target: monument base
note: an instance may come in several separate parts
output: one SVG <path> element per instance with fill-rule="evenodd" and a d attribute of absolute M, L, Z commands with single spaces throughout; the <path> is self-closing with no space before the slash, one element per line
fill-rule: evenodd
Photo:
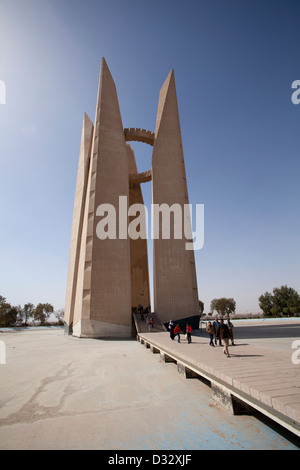
<path fill-rule="evenodd" d="M 72 335 L 73 325 L 74 324 L 68 325 L 65 321 L 64 323 L 64 331 L 66 335 Z"/>
<path fill-rule="evenodd" d="M 73 336 L 81 338 L 114 338 L 119 339 L 121 338 L 128 339 L 132 337 L 132 327 L 124 325 L 110 323 L 87 319 L 83 319 L 77 323 L 73 327 Z"/>

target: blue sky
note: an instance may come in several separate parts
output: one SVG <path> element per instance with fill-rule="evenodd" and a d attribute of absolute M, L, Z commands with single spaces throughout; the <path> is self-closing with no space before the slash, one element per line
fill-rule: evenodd
<path fill-rule="evenodd" d="M 208 312 L 212 298 L 235 297 L 238 312 L 258 312 L 258 295 L 286 283 L 300 292 L 300 227 L 299 208 L 300 106 L 291 103 L 292 81 L 300 79 L 300 3 L 296 0 L 84 0 L 0 0 L 0 79 L 6 83 L 6 104 L 0 104 L 0 293 L 12 304 L 51 302 L 57 310 L 64 307 L 73 206 L 83 113 L 94 119 L 101 58 L 105 57 L 116 84 L 124 127 L 140 127 L 154 131 L 159 91 L 171 68 L 175 75 L 190 203 L 205 205 L 205 240 L 203 248 L 195 253 L 199 294 Z M 139 171 L 151 168 L 151 147 L 136 143 L 135 148 Z M 151 187 L 143 184 L 145 202 L 149 205 Z"/>

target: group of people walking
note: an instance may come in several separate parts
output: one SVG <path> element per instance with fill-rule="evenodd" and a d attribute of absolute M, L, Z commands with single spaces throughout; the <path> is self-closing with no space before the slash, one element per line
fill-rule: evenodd
<path fill-rule="evenodd" d="M 227 319 L 227 323 L 225 324 L 222 318 L 219 321 L 218 316 L 213 323 L 209 321 L 206 328 L 206 332 L 208 333 L 210 340 L 209 344 L 214 347 L 218 344 L 224 348 L 223 350 L 225 355 L 229 356 L 229 341 L 231 341 L 231 345 L 234 345 L 233 325 L 230 320 L 230 318 Z M 180 336 L 183 332 L 180 327 L 178 323 L 176 325 L 171 319 L 168 326 L 170 333 L 170 337 L 173 341 L 177 335 L 177 342 L 180 343 Z M 188 343 L 191 343 L 191 336 L 192 330 L 191 326 L 187 322 L 185 332 L 187 336 Z"/>
<path fill-rule="evenodd" d="M 153 327 L 154 329 L 154 318 L 152 314 L 151 313 L 151 307 L 150 305 L 145 308 L 144 309 L 143 305 L 139 304 L 137 308 L 138 313 L 141 315 L 141 320 L 145 321 L 148 327 L 148 329 L 150 332 Z"/>
<path fill-rule="evenodd" d="M 215 346 L 219 341 L 219 345 L 224 347 L 223 351 L 225 355 L 229 356 L 229 342 L 231 339 L 231 345 L 234 345 L 233 325 L 230 320 L 230 318 L 227 319 L 227 324 L 225 324 L 223 319 L 218 320 L 217 317 L 213 323 L 209 321 L 205 331 L 209 334 L 210 342 L 210 346 Z"/>
<path fill-rule="evenodd" d="M 177 336 L 178 343 L 180 343 L 180 335 L 184 332 L 182 332 L 180 327 L 178 323 L 175 325 L 173 321 L 171 319 L 169 323 L 170 338 L 174 341 L 176 334 Z M 188 343 L 191 343 L 191 337 L 192 329 L 191 327 L 187 322 L 185 330 L 187 337 Z"/>

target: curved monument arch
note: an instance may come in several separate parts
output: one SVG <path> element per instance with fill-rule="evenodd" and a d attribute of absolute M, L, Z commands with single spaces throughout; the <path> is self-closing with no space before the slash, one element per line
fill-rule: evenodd
<path fill-rule="evenodd" d="M 148 144 L 152 146 L 154 145 L 155 135 L 153 132 L 144 129 L 136 128 L 125 128 L 124 131 L 125 140 L 128 141 L 137 141 L 142 142 Z"/>
<path fill-rule="evenodd" d="M 144 129 L 136 128 L 125 128 L 124 131 L 125 141 L 127 142 L 132 141 L 136 141 L 145 143 L 153 147 L 155 138 L 155 134 L 152 132 Z M 136 174 L 129 174 L 129 184 L 138 184 L 148 182 L 152 180 L 152 169 Z"/>

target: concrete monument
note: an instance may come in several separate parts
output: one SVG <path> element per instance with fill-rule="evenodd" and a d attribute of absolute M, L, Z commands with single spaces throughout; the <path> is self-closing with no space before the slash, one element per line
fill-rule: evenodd
<path fill-rule="evenodd" d="M 88 116 L 84 114 L 73 216 L 65 311 L 65 323 L 69 333 L 79 337 L 130 337 L 132 333 L 132 312 L 140 303 L 146 308 L 150 303 L 147 242 L 145 238 L 130 237 L 127 228 L 133 218 L 127 210 L 134 204 L 144 204 L 140 184 L 152 180 L 153 190 L 153 205 L 167 204 L 170 208 L 174 203 L 182 207 L 188 203 L 188 196 L 174 75 L 172 70 L 160 91 L 155 133 L 139 128 L 123 129 L 115 84 L 106 63 L 102 58 L 96 113 L 94 126 Z M 194 254 L 194 250 L 186 250 L 186 237 L 177 238 L 171 230 L 169 238 L 163 238 L 158 220 L 154 229 L 158 235 L 153 241 L 154 309 L 161 322 L 198 315 L 198 295 Z M 152 168 L 144 173 L 138 173 L 134 153 L 129 141 L 141 141 L 153 147 Z M 98 208 L 115 207 L 117 237 L 98 237 L 97 227 L 99 217 L 105 215 Z"/>

